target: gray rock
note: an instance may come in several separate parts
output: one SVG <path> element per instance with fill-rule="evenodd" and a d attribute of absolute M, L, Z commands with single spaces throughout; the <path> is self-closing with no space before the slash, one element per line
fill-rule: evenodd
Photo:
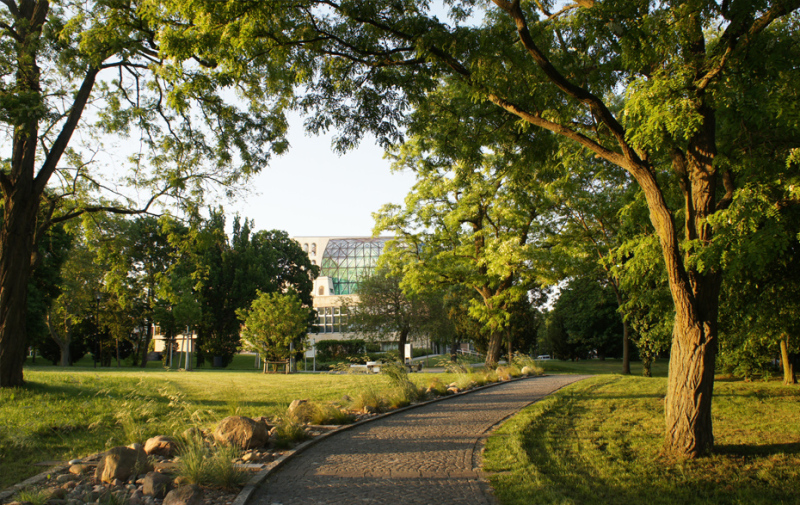
<path fill-rule="evenodd" d="M 129 447 L 115 447 L 106 452 L 101 458 L 95 471 L 95 481 L 110 483 L 116 480 L 125 481 L 132 475 L 151 469 L 147 456 L 141 446 L 136 449 Z"/>
<path fill-rule="evenodd" d="M 222 420 L 214 433 L 214 438 L 217 442 L 238 447 L 245 449 L 260 447 L 266 444 L 268 440 L 267 428 L 265 424 L 258 422 L 246 417 L 238 416 L 231 416 Z"/>
<path fill-rule="evenodd" d="M 152 496 L 160 499 L 165 497 L 173 488 L 172 482 L 172 478 L 158 472 L 149 472 L 146 476 L 143 483 L 142 492 L 145 495 Z"/>
<path fill-rule="evenodd" d="M 169 492 L 164 499 L 163 505 L 202 505 L 203 501 L 203 494 L 202 489 L 198 486 L 193 484 L 175 489 Z"/>
<path fill-rule="evenodd" d="M 166 436 L 157 436 L 149 439 L 145 442 L 144 451 L 149 455 L 155 455 L 167 457 L 171 457 L 177 453 L 177 443 L 174 438 Z"/>
<path fill-rule="evenodd" d="M 69 473 L 76 475 L 81 475 L 86 473 L 92 468 L 91 465 L 81 464 L 72 464 L 69 468 Z"/>

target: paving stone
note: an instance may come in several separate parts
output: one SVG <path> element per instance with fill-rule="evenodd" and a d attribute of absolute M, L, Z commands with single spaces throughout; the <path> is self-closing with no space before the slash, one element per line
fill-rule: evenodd
<path fill-rule="evenodd" d="M 480 470 L 480 453 L 483 441 L 493 427 L 522 408 L 556 390 L 586 376 L 549 376 L 516 381 L 455 397 L 399 413 L 344 431 L 318 443 L 292 459 L 263 483 L 247 505 L 318 505 L 402 503 L 408 505 L 490 505 L 496 503 Z"/>

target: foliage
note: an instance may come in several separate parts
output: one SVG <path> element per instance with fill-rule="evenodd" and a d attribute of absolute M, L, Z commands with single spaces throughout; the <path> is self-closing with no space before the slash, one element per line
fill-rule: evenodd
<path fill-rule="evenodd" d="M 0 176 L 3 199 L 3 226 L 0 230 L 0 386 L 21 386 L 24 355 L 26 289 L 45 232 L 50 226 L 93 213 L 135 214 L 150 211 L 165 197 L 183 210 L 201 204 L 204 194 L 215 185 L 234 195 L 248 177 L 266 165 L 272 153 L 286 150 L 284 108 L 292 101 L 290 68 L 270 58 L 270 67 L 287 79 L 274 79 L 271 85 L 261 78 L 264 65 L 236 65 L 204 59 L 186 46 L 164 4 L 95 1 L 68 3 L 21 0 L 5 2 L 0 13 L 3 29 L 0 34 L 2 77 L 0 104 L 0 127 L 8 139 Z M 115 150 L 117 141 L 132 147 Z"/>
<path fill-rule="evenodd" d="M 524 175 L 522 166 L 535 170 L 545 165 L 547 159 L 531 160 L 519 155 L 511 148 L 494 155 L 485 155 L 475 160 L 450 159 L 446 156 L 426 158 L 416 142 L 403 146 L 398 156 L 397 165 L 411 168 L 418 174 L 417 182 L 407 198 L 405 207 L 390 205 L 384 207 L 376 218 L 376 232 L 389 230 L 399 238 L 388 243 L 382 260 L 403 274 L 403 289 L 413 292 L 423 292 L 430 287 L 457 284 L 479 294 L 478 298 L 467 297 L 470 315 L 485 327 L 487 363 L 496 363 L 500 358 L 502 339 L 508 328 L 512 304 L 527 298 L 529 291 L 537 286 L 537 254 L 544 238 L 544 225 L 540 219 L 548 200 L 533 179 Z"/>
<path fill-rule="evenodd" d="M 773 371 L 772 361 L 776 355 L 781 355 L 781 365 L 785 370 L 784 379 L 788 384 L 796 381 L 794 368 L 799 365 L 800 345 L 797 336 L 800 331 L 800 276 L 800 214 L 797 207 L 780 203 L 780 198 L 786 196 L 779 188 L 765 186 L 740 192 L 730 207 L 713 221 L 715 226 L 724 230 L 719 236 L 717 245 L 730 274 L 723 288 L 720 321 L 722 335 L 720 360 L 725 371 L 734 375 L 750 378 L 756 375 L 767 376 Z"/>
<path fill-rule="evenodd" d="M 237 215 L 234 219 L 232 236 L 228 239 L 225 232 L 225 217 L 221 209 L 211 210 L 211 216 L 192 235 L 186 245 L 191 263 L 190 271 L 195 281 L 194 289 L 200 312 L 197 327 L 201 362 L 208 356 L 222 356 L 226 366 L 239 346 L 240 319 L 236 310 L 245 310 L 256 299 L 258 290 L 264 293 L 277 293 L 287 288 L 293 289 L 297 297 L 306 305 L 310 305 L 313 281 L 319 270 L 302 250 L 300 246 L 283 231 L 252 231 L 253 223 L 246 219 L 242 222 Z"/>
<path fill-rule="evenodd" d="M 575 278 L 562 288 L 553 309 L 551 317 L 553 322 L 558 322 L 560 331 L 552 334 L 563 341 L 556 344 L 551 340 L 551 345 L 558 349 L 558 356 L 563 359 L 585 359 L 591 357 L 622 357 L 621 343 L 622 325 L 617 313 L 617 301 L 611 289 L 600 284 L 595 278 Z"/>
<path fill-rule="evenodd" d="M 360 354 L 364 351 L 366 344 L 365 340 L 361 339 L 348 339 L 346 340 L 323 340 L 316 342 L 317 358 L 320 361 L 330 361 L 343 359 L 347 357 Z"/>
<path fill-rule="evenodd" d="M 673 337 L 671 386 L 667 397 L 667 450 L 695 457 L 713 448 L 711 407 L 722 265 L 705 254 L 716 238 L 710 222 L 746 186 L 779 180 L 786 190 L 794 187 L 791 169 L 800 136 L 798 77 L 798 4 L 795 0 L 740 4 L 726 2 L 660 3 L 582 1 L 556 9 L 554 2 L 458 1 L 445 3 L 446 13 L 434 12 L 431 3 L 403 0 L 382 5 L 362 0 L 340 3 L 308 0 L 298 9 L 295 3 L 278 1 L 233 12 L 220 9 L 196 11 L 190 17 L 203 39 L 226 43 L 192 46 L 210 56 L 232 59 L 221 47 L 243 47 L 255 57 L 275 51 L 312 64 L 298 75 L 304 88 L 301 104 L 309 114 L 312 131 L 339 127 L 338 148 L 347 149 L 372 132 L 383 145 L 398 143 L 407 133 L 420 148 L 450 165 L 453 160 L 475 168 L 480 158 L 512 152 L 530 160 L 545 159 L 553 144 L 580 150 L 599 162 L 624 169 L 643 192 L 653 230 L 657 234 L 676 315 Z M 478 310 L 484 323 L 502 328 L 502 304 L 494 303 Z M 258 36 L 240 27 L 262 20 Z M 539 176 L 533 163 L 525 163 L 527 174 Z M 680 203 L 672 206 L 672 195 L 677 195 Z"/>
<path fill-rule="evenodd" d="M 274 361 L 288 359 L 290 351 L 290 345 L 296 342 L 301 349 L 307 331 L 311 310 L 302 306 L 300 298 L 292 292 L 284 293 L 263 293 L 257 290 L 257 295 L 249 310 L 240 310 L 236 312 L 244 324 L 241 334 L 246 339 L 246 347 L 257 352 L 265 361 Z"/>
<path fill-rule="evenodd" d="M 372 341 L 384 341 L 397 340 L 399 352 L 403 352 L 404 346 L 410 339 L 425 334 L 436 310 L 433 306 L 436 302 L 432 297 L 424 297 L 416 293 L 406 293 L 401 287 L 401 277 L 385 267 L 379 267 L 368 277 L 360 281 L 357 290 L 357 302 L 348 306 L 348 318 L 349 330 Z"/>
<path fill-rule="evenodd" d="M 635 344 L 643 364 L 643 376 L 650 376 L 650 366 L 656 358 L 667 349 L 672 338 L 674 319 L 674 308 L 670 295 L 667 277 L 656 236 L 648 234 L 632 237 L 615 250 L 608 262 L 617 262 L 612 270 L 626 296 L 626 300 L 620 308 L 632 331 L 631 339 Z"/>

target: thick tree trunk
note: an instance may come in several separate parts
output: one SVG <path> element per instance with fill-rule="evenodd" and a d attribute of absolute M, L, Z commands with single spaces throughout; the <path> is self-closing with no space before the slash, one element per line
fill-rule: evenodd
<path fill-rule="evenodd" d="M 652 377 L 652 373 L 651 368 L 653 361 L 652 357 L 648 354 L 641 357 L 643 370 L 641 375 L 644 377 Z"/>
<path fill-rule="evenodd" d="M 25 359 L 26 341 L 26 321 L 28 284 L 31 268 L 31 261 L 39 200 L 13 195 L 5 199 L 4 220 L 0 236 L 0 387 L 13 387 L 23 385 L 23 364 Z M 20 192 L 29 194 L 29 189 L 20 184 L 16 189 Z"/>
<path fill-rule="evenodd" d="M 788 385 L 797 384 L 797 381 L 793 362 L 790 355 L 788 345 L 788 333 L 781 336 L 780 344 L 781 356 L 781 362 L 783 370 L 783 384 Z"/>
<path fill-rule="evenodd" d="M 694 457 L 708 453 L 713 447 L 714 440 L 712 427 L 711 408 L 714 380 L 714 364 L 717 348 L 717 339 L 705 335 L 703 328 L 688 321 L 681 321 L 676 319 L 669 368 L 669 378 L 665 409 L 667 430 L 665 445 L 668 450 L 676 454 Z"/>
<path fill-rule="evenodd" d="M 490 336 L 485 361 L 485 365 L 492 368 L 496 367 L 502 355 L 503 333 L 500 331 L 494 331 Z"/>

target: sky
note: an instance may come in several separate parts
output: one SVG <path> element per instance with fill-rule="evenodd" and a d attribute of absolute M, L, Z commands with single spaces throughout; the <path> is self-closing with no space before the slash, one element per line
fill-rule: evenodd
<path fill-rule="evenodd" d="M 363 140 L 358 149 L 341 156 L 333 152 L 331 146 L 332 133 L 325 136 L 312 136 L 304 132 L 301 117 L 292 117 L 289 137 L 291 146 L 288 153 L 276 158 L 252 180 L 253 192 L 244 200 L 222 203 L 228 215 L 236 213 L 254 220 L 256 230 L 276 229 L 285 231 L 291 236 L 371 236 L 374 223 L 372 214 L 388 203 L 401 204 L 416 180 L 411 172 L 390 172 L 390 160 L 383 159 L 383 150 L 370 138 Z"/>

